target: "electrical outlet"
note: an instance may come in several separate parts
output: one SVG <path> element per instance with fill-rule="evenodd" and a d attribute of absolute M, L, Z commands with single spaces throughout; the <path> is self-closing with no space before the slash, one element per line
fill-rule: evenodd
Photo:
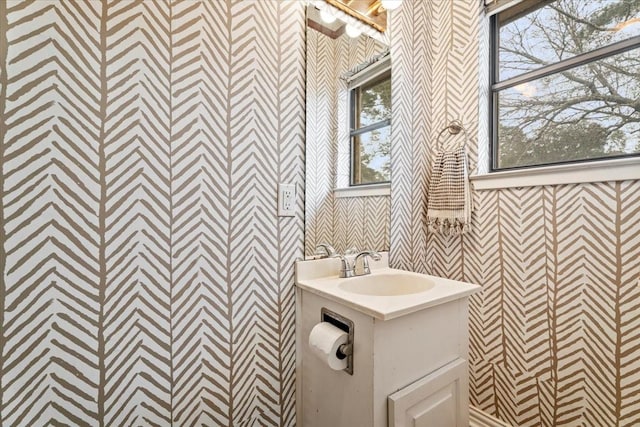
<path fill-rule="evenodd" d="M 296 196 L 296 189 L 295 184 L 285 183 L 280 183 L 278 186 L 278 216 L 283 217 L 288 217 L 295 216 Z"/>

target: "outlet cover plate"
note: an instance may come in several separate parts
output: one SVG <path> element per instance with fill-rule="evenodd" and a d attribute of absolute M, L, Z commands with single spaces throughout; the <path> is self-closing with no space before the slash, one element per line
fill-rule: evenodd
<path fill-rule="evenodd" d="M 295 216 L 296 198 L 296 188 L 295 184 L 289 183 L 279 183 L 278 188 L 278 217 L 290 217 Z"/>

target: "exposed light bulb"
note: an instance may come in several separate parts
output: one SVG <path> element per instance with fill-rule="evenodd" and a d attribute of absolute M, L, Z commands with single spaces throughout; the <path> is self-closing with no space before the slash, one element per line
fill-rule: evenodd
<path fill-rule="evenodd" d="M 345 31 L 348 36 L 352 38 L 356 38 L 360 36 L 362 32 L 361 30 L 354 26 L 350 24 L 346 24 L 345 29 Z"/>
<path fill-rule="evenodd" d="M 320 16 L 323 22 L 329 24 L 333 23 L 336 19 L 336 17 L 329 12 L 325 10 L 321 10 L 320 12 Z"/>
<path fill-rule="evenodd" d="M 396 9 L 401 6 L 402 2 L 402 0 L 381 0 L 381 5 L 387 10 L 392 10 Z"/>

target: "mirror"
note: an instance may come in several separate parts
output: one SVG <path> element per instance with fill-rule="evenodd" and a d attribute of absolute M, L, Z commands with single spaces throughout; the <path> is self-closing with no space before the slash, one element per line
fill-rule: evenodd
<path fill-rule="evenodd" d="M 359 194 L 354 197 L 341 197 L 343 192 L 334 190 L 350 186 L 350 144 L 348 120 L 349 102 L 348 77 L 388 51 L 388 32 L 381 33 L 334 8 L 323 1 L 312 2 L 307 9 L 306 144 L 305 220 L 305 256 L 311 256 L 319 243 L 330 243 L 340 254 L 353 247 L 359 250 L 369 249 L 384 251 L 389 250 L 389 218 L 390 206 L 389 185 L 381 191 L 370 186 L 361 186 Z M 345 33 L 346 21 L 362 30 L 362 34 L 354 38 Z M 329 24 L 321 20 L 320 13 L 323 9 L 341 18 Z"/>
<path fill-rule="evenodd" d="M 351 38 L 359 38 L 353 32 L 361 33 L 387 46 L 389 45 L 389 36 L 388 13 L 381 4 L 381 0 L 309 0 L 307 11 L 307 28 L 312 28 L 334 39 L 351 30 Z"/>
<path fill-rule="evenodd" d="M 380 0 L 324 0 L 329 4 L 357 19 L 369 25 L 378 31 L 384 33 L 387 28 L 387 14 L 385 9 Z"/>

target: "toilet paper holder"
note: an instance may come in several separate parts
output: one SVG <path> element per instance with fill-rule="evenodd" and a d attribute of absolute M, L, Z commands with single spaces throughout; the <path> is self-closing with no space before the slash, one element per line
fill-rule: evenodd
<path fill-rule="evenodd" d="M 353 376 L 353 356 L 354 334 L 354 323 L 349 319 L 324 307 L 321 310 L 321 322 L 327 322 L 347 333 L 348 335 L 347 343 L 341 345 L 338 350 L 337 354 L 338 358 L 342 359 L 347 358 L 347 367 L 343 370 Z"/>

